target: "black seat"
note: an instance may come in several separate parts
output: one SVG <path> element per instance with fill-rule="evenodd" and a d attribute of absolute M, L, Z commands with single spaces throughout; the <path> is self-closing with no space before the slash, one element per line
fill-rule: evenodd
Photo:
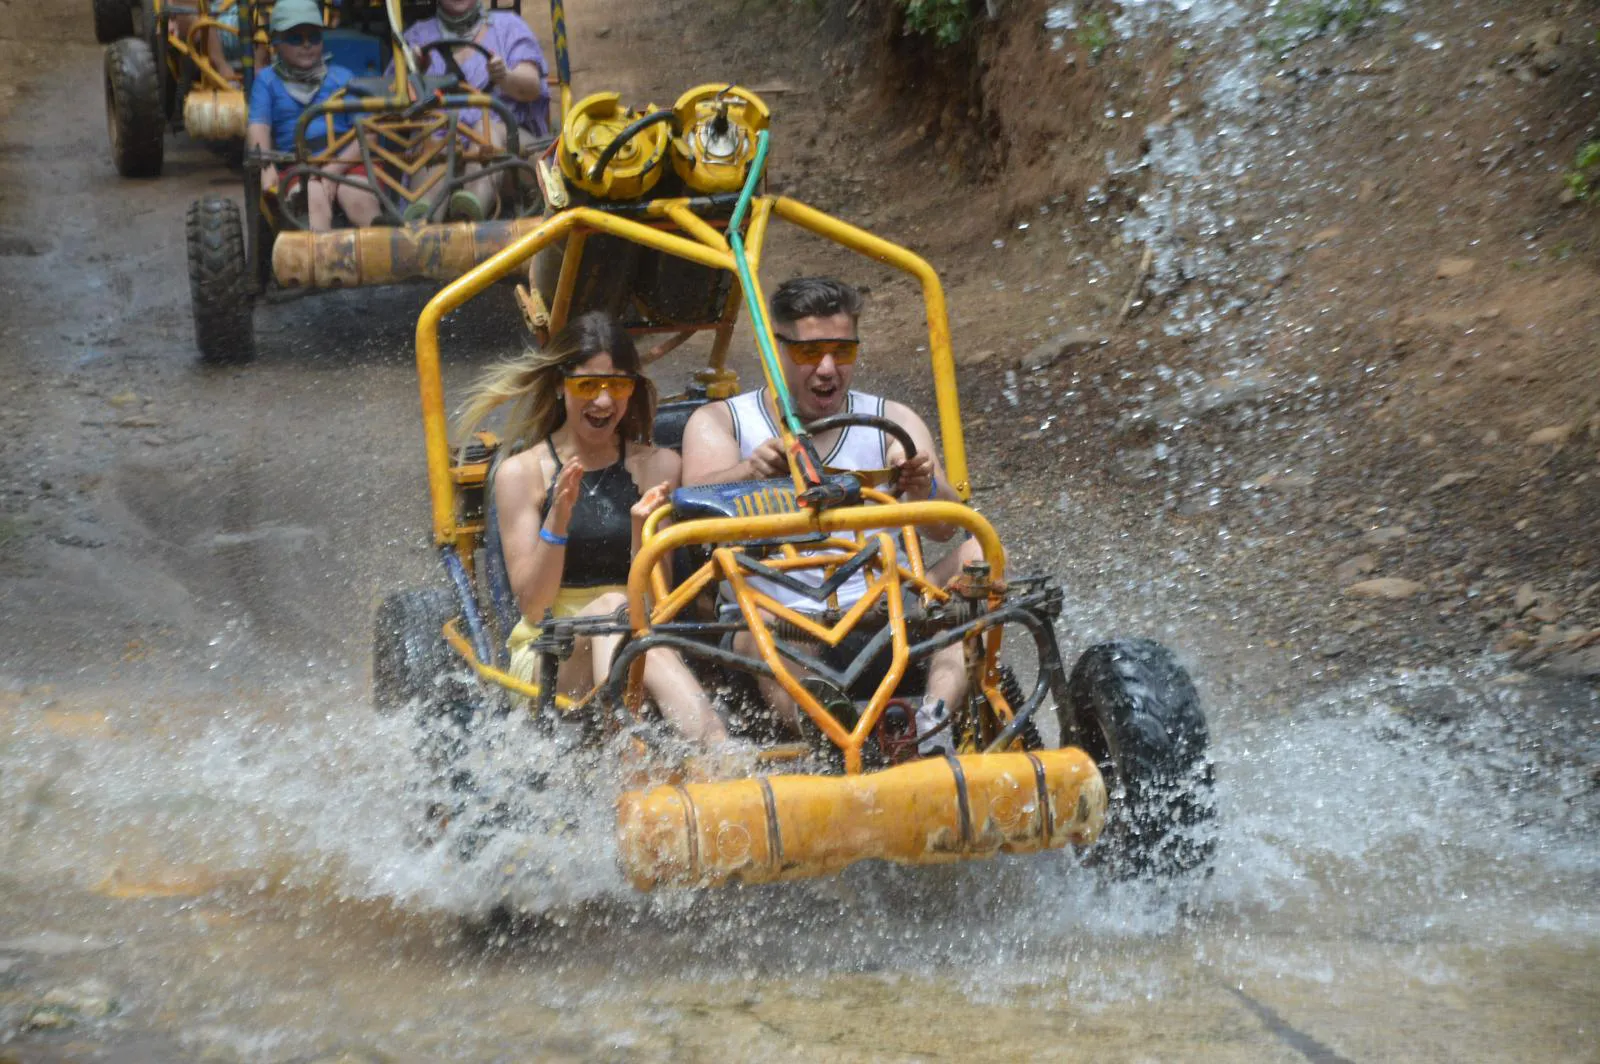
<path fill-rule="evenodd" d="M 704 395 L 696 396 L 692 395 L 688 398 L 662 403 L 657 408 L 653 431 L 655 445 L 680 452 L 687 421 L 694 412 L 710 401 Z"/>

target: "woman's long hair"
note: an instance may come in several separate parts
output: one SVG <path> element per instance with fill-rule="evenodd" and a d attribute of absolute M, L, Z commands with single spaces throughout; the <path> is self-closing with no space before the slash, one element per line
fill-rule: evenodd
<path fill-rule="evenodd" d="M 478 381 L 458 416 L 458 439 L 465 443 L 491 412 L 508 403 L 501 439 L 513 448 L 530 446 L 550 435 L 567 420 L 561 377 L 598 354 L 608 352 L 617 371 L 633 372 L 639 379 L 617 429 L 624 440 L 650 443 L 658 395 L 654 383 L 642 373 L 640 356 L 632 338 L 613 315 L 597 310 L 571 320 L 543 349 L 529 348 L 522 356 L 488 370 Z"/>

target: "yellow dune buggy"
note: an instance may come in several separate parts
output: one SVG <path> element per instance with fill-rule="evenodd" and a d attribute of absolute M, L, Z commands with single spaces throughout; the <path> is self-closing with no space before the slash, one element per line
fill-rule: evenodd
<path fill-rule="evenodd" d="M 489 714 L 518 714 L 532 726 L 579 721 L 595 741 L 616 740 L 662 757 L 671 747 L 642 692 L 643 654 L 670 646 L 708 678 L 708 689 L 740 691 L 739 678 L 773 677 L 803 710 L 801 741 L 767 732 L 743 699 L 729 698 L 730 730 L 757 739 L 760 752 L 732 779 L 681 756 L 616 801 L 620 864 L 638 890 L 763 882 L 829 874 L 864 858 L 928 864 L 1097 843 L 1092 851 L 1127 873 L 1177 872 L 1206 864 L 1214 809 L 1206 724 L 1191 681 L 1165 648 L 1143 639 L 1090 646 L 1068 672 L 1053 629 L 1064 595 L 1052 578 L 1011 575 L 999 535 L 980 514 L 960 502 L 903 502 L 873 486 L 874 474 L 824 468 L 786 392 L 758 273 L 769 224 L 777 218 L 909 273 L 922 285 L 946 472 L 963 499 L 969 494 L 966 455 L 942 286 L 929 264 L 909 251 L 789 198 L 761 194 L 769 131 L 766 106 L 743 88 L 709 85 L 690 92 L 671 110 L 629 113 L 612 96 L 592 97 L 570 109 L 556 153 L 560 165 L 550 201 L 566 204 L 508 247 L 444 288 L 422 312 L 416 340 L 434 540 L 446 577 L 441 586 L 391 594 L 376 611 L 373 697 L 380 712 L 416 711 L 435 757 L 447 758 Z M 503 639 L 517 619 L 498 540 L 492 485 L 503 444 L 484 433 L 453 452 L 447 434 L 438 337 L 441 319 L 550 248 L 562 248 L 552 293 L 524 291 L 524 305 L 537 331 L 599 306 L 621 315 L 632 332 L 663 337 L 646 361 L 709 331 L 709 361 L 687 393 L 662 402 L 656 443 L 676 446 L 689 411 L 737 389 L 724 360 L 739 316 L 750 322 L 792 466 L 788 478 L 679 489 L 648 521 L 628 579 L 628 606 L 615 617 L 542 620 L 543 672 L 530 683 L 508 673 Z M 896 706 L 918 664 L 955 642 L 965 647 L 970 697 L 952 713 L 957 755 L 918 757 L 914 720 Z M 623 634 L 609 679 L 577 700 L 554 695 L 555 669 L 580 634 Z M 948 587 L 930 582 L 919 528 L 952 523 L 974 536 L 983 553 Z M 791 610 L 762 590 L 764 579 L 813 596 L 815 610 Z M 868 638 L 851 665 L 831 669 L 821 652 L 855 635 Z M 867 595 L 842 611 L 831 593 L 853 574 L 866 574 Z M 886 653 L 889 666 L 863 701 L 849 698 L 872 659 Z M 1028 688 L 1008 665 L 1017 638 L 1038 673 Z M 1053 705 L 1062 745 L 1044 749 L 1037 718 Z M 439 778 L 470 790 L 471 774 L 444 766 Z M 433 815 L 463 815 L 468 803 L 444 797 Z M 738 602 L 734 615 L 707 607 L 718 595 Z M 733 650 L 735 633 L 753 636 L 754 653 Z M 793 578 L 818 573 L 820 588 Z"/>
<path fill-rule="evenodd" d="M 253 313 L 257 301 L 276 292 L 320 290 L 454 279 L 537 226 L 543 206 L 536 169 L 552 138 L 533 139 L 504 104 L 467 83 L 452 48 L 485 49 L 473 43 L 437 42 L 415 50 L 402 39 L 404 20 L 431 16 L 433 0 L 402 4 L 400 0 L 350 0 L 341 6 L 341 34 L 358 40 L 356 69 L 392 69 L 391 73 L 359 75 L 331 97 L 306 109 L 299 122 L 294 151 L 245 157 L 243 208 L 229 197 L 210 195 L 193 201 L 186 217 L 186 238 L 196 345 L 204 363 L 238 363 L 255 357 Z M 379 203 L 379 217 L 371 226 L 312 231 L 302 200 L 262 189 L 262 171 L 268 163 L 278 168 L 280 189 L 302 187 L 313 177 L 370 191 Z M 442 221 L 451 193 L 485 177 L 497 184 L 496 214 L 480 223 Z M 555 5 L 563 85 L 567 79 L 560 3 Z M 520 13 L 520 0 L 492 0 L 488 8 Z M 504 144 L 495 144 L 490 115 L 504 123 Z M 427 74 L 437 55 L 448 73 Z M 307 135 L 319 118 L 323 136 Z M 359 57 L 385 54 L 385 62 Z"/>

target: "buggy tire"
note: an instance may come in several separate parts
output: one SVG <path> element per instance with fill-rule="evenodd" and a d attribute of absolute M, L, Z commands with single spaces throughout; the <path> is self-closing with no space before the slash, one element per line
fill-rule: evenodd
<path fill-rule="evenodd" d="M 1120 877 L 1176 875 L 1206 866 L 1214 851 L 1214 771 L 1208 755 L 1208 730 L 1193 683 L 1168 649 L 1149 639 L 1126 639 L 1092 646 L 1078 659 L 1069 679 L 1069 706 L 1062 709 L 1063 742 L 1072 738 L 1097 761 L 1111 800 L 1101 841 L 1089 851 L 1090 859 Z"/>
<path fill-rule="evenodd" d="M 191 202 L 186 219 L 187 254 L 196 344 L 202 361 L 209 364 L 245 363 L 255 357 L 252 285 L 238 206 L 231 199 L 209 197 Z"/>
<path fill-rule="evenodd" d="M 104 81 L 108 132 L 113 160 L 120 174 L 125 177 L 155 177 L 162 169 L 166 120 L 162 107 L 160 83 L 154 55 L 146 41 L 133 37 L 124 37 L 106 46 L 104 60 Z"/>
<path fill-rule="evenodd" d="M 460 612 L 453 593 L 443 587 L 398 592 L 384 599 L 376 613 L 373 632 L 373 703 L 379 714 L 390 714 L 414 705 L 423 720 L 457 713 L 462 706 L 472 703 L 470 686 L 455 676 L 461 665 L 440 632 L 444 625 Z"/>
<path fill-rule="evenodd" d="M 101 44 L 110 44 L 117 40 L 135 35 L 135 23 L 133 6 L 126 0 L 91 0 L 93 13 L 93 23 L 97 42 Z"/>

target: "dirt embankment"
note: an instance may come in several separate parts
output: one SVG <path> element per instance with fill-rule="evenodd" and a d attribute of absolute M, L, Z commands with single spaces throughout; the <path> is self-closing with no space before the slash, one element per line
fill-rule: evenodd
<path fill-rule="evenodd" d="M 1138 24 L 1113 4 L 1007 3 L 961 46 L 942 50 L 906 33 L 888 0 L 832 5 L 820 24 L 823 120 L 787 171 L 795 191 L 922 250 L 947 276 L 981 505 L 1006 517 L 1082 508 L 1165 566 L 1213 587 L 1233 627 L 1320 675 L 1368 665 L 1420 666 L 1502 651 L 1513 668 L 1550 667 L 1593 677 L 1600 667 L 1600 375 L 1600 211 L 1563 200 L 1563 178 L 1581 145 L 1600 136 L 1600 53 L 1592 4 L 1518 12 L 1487 2 L 1426 6 L 1317 28 L 1319 18 L 1361 5 L 1294 4 L 1254 23 L 1223 25 L 1172 13 Z M 911 342 L 916 320 L 891 282 L 874 308 Z"/>

